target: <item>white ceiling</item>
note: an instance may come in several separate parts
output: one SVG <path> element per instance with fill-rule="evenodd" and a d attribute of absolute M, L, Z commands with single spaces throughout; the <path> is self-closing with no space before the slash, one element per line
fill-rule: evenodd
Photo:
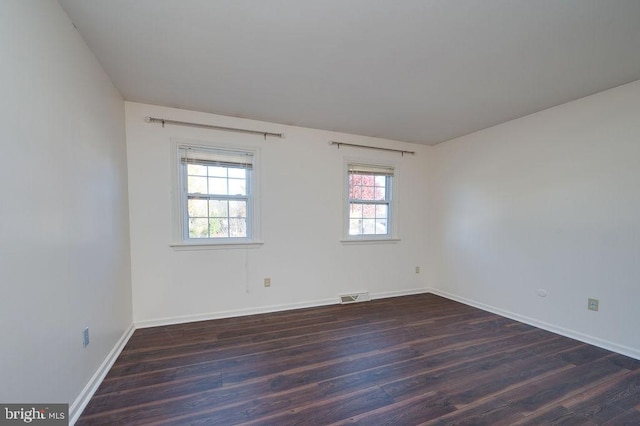
<path fill-rule="evenodd" d="M 434 144 L 613 87 L 640 79 L 640 0 L 210 0 L 59 0 L 121 93 L 128 100 L 267 121 L 426 144 Z"/>

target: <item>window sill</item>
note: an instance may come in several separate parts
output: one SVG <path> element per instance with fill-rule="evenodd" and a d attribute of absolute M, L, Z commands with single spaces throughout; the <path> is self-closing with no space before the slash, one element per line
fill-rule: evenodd
<path fill-rule="evenodd" d="M 359 245 L 380 244 L 394 244 L 402 241 L 398 238 L 386 238 L 384 239 L 343 239 L 339 241 L 345 245 Z"/>
<path fill-rule="evenodd" d="M 237 243 L 184 243 L 170 244 L 170 247 L 177 251 L 209 250 L 224 249 L 252 249 L 261 247 L 263 244 L 263 242 L 239 242 Z"/>

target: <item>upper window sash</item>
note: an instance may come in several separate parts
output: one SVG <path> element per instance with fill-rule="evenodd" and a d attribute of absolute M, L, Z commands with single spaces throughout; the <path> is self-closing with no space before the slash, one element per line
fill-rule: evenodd
<path fill-rule="evenodd" d="M 349 202 L 365 203 L 378 204 L 389 204 L 391 197 L 391 193 L 392 181 L 390 176 L 385 176 L 385 181 L 384 186 L 380 185 L 370 186 L 372 185 L 361 185 L 355 184 L 354 187 L 358 187 L 375 188 L 384 188 L 384 198 L 376 198 L 374 194 L 374 198 L 365 198 L 361 196 L 359 197 L 352 197 L 350 190 L 349 198 Z M 349 182 L 349 189 L 351 189 L 351 185 Z"/>

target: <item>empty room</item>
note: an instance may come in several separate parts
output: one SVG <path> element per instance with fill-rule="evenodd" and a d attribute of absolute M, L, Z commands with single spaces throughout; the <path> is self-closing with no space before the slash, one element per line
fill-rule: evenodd
<path fill-rule="evenodd" d="M 2 137 L 0 228 L 0 424 L 154 425 L 239 424 L 268 425 L 441 425 L 640 424 L 640 147 L 640 0 L 1 0 L 0 5 L 0 57 Z"/>

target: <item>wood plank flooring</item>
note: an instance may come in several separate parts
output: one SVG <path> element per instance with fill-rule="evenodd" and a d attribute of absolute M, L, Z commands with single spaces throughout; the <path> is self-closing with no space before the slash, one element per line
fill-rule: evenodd
<path fill-rule="evenodd" d="M 423 294 L 350 305 L 340 305 L 136 330 L 121 354 L 76 424 L 81 425 L 201 425 L 326 425 L 335 424 L 386 425 L 448 424 L 525 425 L 556 424 L 578 425 L 640 425 L 640 361 L 547 332 L 431 294 Z"/>

